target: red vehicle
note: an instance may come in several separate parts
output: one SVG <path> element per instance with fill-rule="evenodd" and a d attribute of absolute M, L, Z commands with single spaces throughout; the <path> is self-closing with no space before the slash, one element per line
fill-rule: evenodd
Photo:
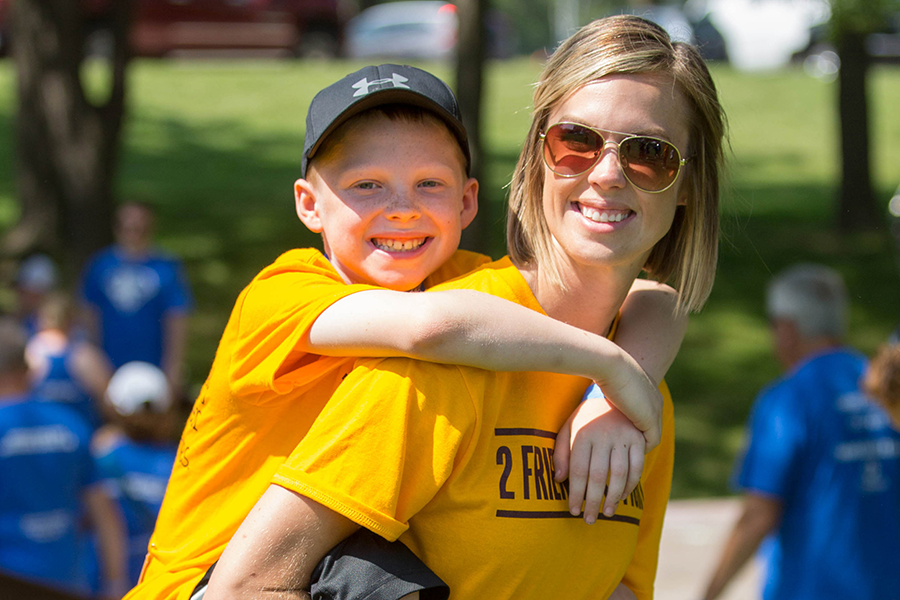
<path fill-rule="evenodd" d="M 288 51 L 299 56 L 335 56 L 340 52 L 345 15 L 342 10 L 342 0 L 136 0 L 136 8 L 131 39 L 134 52 L 139 56 L 162 56 L 174 51 L 189 50 L 259 49 Z"/>
<path fill-rule="evenodd" d="M 158 57 L 181 51 L 261 50 L 300 56 L 337 56 L 342 46 L 344 25 L 350 15 L 345 0 L 134 0 L 133 24 L 130 37 L 134 55 Z M 90 30 L 88 51 L 104 52 L 104 12 L 109 3 L 117 0 L 83 0 Z M 8 43 L 8 4 L 15 0 L 0 0 L 0 49 Z"/>

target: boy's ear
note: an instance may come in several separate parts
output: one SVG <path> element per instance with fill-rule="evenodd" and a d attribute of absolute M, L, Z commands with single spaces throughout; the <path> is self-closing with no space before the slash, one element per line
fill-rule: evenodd
<path fill-rule="evenodd" d="M 463 189 L 462 208 L 460 216 L 461 226 L 464 230 L 474 219 L 478 210 L 478 181 L 473 178 L 469 178 L 466 182 Z"/>
<path fill-rule="evenodd" d="M 309 230 L 315 233 L 321 233 L 323 229 L 320 216 L 319 216 L 315 190 L 308 180 L 304 179 L 298 179 L 294 185 L 295 205 L 297 214 L 299 218 Z"/>

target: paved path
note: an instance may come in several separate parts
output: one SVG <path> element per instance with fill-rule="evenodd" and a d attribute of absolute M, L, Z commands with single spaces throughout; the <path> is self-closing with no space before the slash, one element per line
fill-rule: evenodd
<path fill-rule="evenodd" d="M 670 501 L 662 536 L 655 600 L 698 600 L 705 588 L 726 538 L 739 514 L 739 500 L 735 498 Z M 760 600 L 759 587 L 760 566 L 755 562 L 747 565 L 730 584 L 718 600 Z"/>

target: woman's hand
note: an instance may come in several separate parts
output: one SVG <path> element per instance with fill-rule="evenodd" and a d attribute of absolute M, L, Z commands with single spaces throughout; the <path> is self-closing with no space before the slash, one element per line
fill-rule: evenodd
<path fill-rule="evenodd" d="M 569 510 L 574 516 L 582 513 L 586 523 L 591 524 L 596 521 L 602 505 L 604 515 L 608 517 L 613 515 L 620 500 L 628 496 L 638 485 L 643 468 L 646 445 L 644 434 L 621 412 L 602 397 L 586 397 L 559 431 L 554 456 L 555 479 L 560 482 L 569 479 Z"/>

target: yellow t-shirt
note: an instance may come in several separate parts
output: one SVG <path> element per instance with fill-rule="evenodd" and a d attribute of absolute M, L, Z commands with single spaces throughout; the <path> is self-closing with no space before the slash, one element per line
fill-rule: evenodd
<path fill-rule="evenodd" d="M 358 291 L 378 288 L 366 285 L 346 285 L 319 250 L 297 249 L 285 253 L 258 274 L 240 294 L 224 332 L 210 372 L 185 427 L 172 474 L 151 542 L 141 582 L 126 598 L 133 599 L 187 599 L 197 581 L 220 556 L 230 538 L 268 486 L 277 467 L 292 452 L 340 382 L 351 369 L 355 358 L 329 357 L 298 351 L 298 345 L 318 316 L 334 302 Z M 426 287 L 457 277 L 490 260 L 484 256 L 460 250 L 424 283 Z"/>
<path fill-rule="evenodd" d="M 546 373 L 510 373 L 400 359 L 360 359 L 292 456 L 281 465 L 272 481 L 313 499 L 390 540 L 401 539 L 450 586 L 452 599 L 484 598 L 526 600 L 606 598 L 621 580 L 642 600 L 652 599 L 660 534 L 671 482 L 674 444 L 673 405 L 664 383 L 663 443 L 647 455 L 641 484 L 610 518 L 588 525 L 568 513 L 566 487 L 553 482 L 552 458 L 556 432 L 576 407 L 589 381 L 582 378 Z M 440 288 L 470 288 L 503 297 L 542 313 L 524 278 L 506 258 Z"/>

